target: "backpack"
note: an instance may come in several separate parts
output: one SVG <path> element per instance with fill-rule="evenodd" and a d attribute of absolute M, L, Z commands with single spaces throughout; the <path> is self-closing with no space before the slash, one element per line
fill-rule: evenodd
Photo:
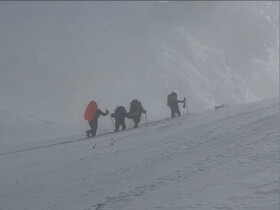
<path fill-rule="evenodd" d="M 98 106 L 96 102 L 94 101 L 90 101 L 90 102 L 87 107 L 84 114 L 84 119 L 88 121 L 91 121 L 93 118 L 97 109 L 98 109 Z"/>
<path fill-rule="evenodd" d="M 125 107 L 121 106 L 120 106 L 116 108 L 115 113 L 116 116 L 125 116 L 126 115 L 126 111 Z"/>
<path fill-rule="evenodd" d="M 141 103 L 136 99 L 134 99 L 130 104 L 130 112 L 135 112 L 140 113 L 141 107 Z"/>
<path fill-rule="evenodd" d="M 174 92 L 172 92 L 172 93 L 168 95 L 167 99 L 167 103 L 168 107 L 172 108 L 171 107 L 172 102 L 177 100 L 177 94 Z"/>

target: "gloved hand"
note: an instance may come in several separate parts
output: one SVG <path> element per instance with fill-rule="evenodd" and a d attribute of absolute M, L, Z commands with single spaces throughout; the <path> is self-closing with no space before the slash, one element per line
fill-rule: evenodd
<path fill-rule="evenodd" d="M 186 98 L 184 98 L 184 103 L 186 100 Z"/>
<path fill-rule="evenodd" d="M 144 113 L 148 112 L 144 109 L 143 112 Z"/>
<path fill-rule="evenodd" d="M 109 112 L 106 108 L 106 114 L 110 113 Z"/>

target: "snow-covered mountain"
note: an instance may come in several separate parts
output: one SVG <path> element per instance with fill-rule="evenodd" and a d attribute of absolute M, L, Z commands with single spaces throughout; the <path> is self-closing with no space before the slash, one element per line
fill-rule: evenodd
<path fill-rule="evenodd" d="M 273 1 L 122 1 L 85 1 L 17 2 L 1 1 L 0 7 L 0 209 L 10 210 L 27 209 L 65 209 L 70 210 L 135 209 L 279 209 L 279 12 L 279 1 Z M 114 127 L 109 116 L 99 118 L 96 138 L 86 140 L 85 132 L 89 127 L 88 122 L 83 119 L 85 109 L 89 101 L 95 100 L 103 112 L 107 107 L 112 113 L 117 105 L 122 105 L 129 109 L 129 103 L 135 98 L 139 99 L 147 111 L 147 124 L 143 117 L 138 129 L 129 129 L 123 132 L 101 135 L 113 131 Z M 166 104 L 167 95 L 173 91 L 177 91 L 179 99 L 186 97 L 190 115 L 180 107 L 183 117 L 170 120 L 170 111 Z M 229 104 L 227 108 L 214 110 L 214 105 Z M 127 128 L 132 126 L 127 118 Z"/>
<path fill-rule="evenodd" d="M 90 100 L 96 100 L 101 108 L 113 111 L 118 104 L 129 108 L 129 102 L 135 98 L 140 99 L 147 110 L 150 121 L 169 116 L 169 111 L 166 105 L 166 95 L 172 91 L 178 92 L 180 98 L 186 97 L 191 112 L 201 111 L 222 103 L 233 105 L 279 96 L 279 29 L 279 2 L 146 2 L 98 2 L 0 2 L 0 26 L 5 29 L 0 31 L 0 110 L 26 116 L 33 115 L 38 118 L 71 124 L 83 131 L 87 125 L 83 118 L 85 108 Z M 109 126 L 109 119 L 103 126 Z"/>
<path fill-rule="evenodd" d="M 165 119 L 144 124 L 137 128 L 87 139 L 80 135 L 49 140 L 28 142 L 23 143 L 19 137 L 17 141 L 19 147 L 0 153 L 0 209 L 10 210 L 29 209 L 75 210 L 80 209 L 94 210 L 157 209 L 239 209 L 274 210 L 279 208 L 279 98 L 215 110 L 209 110 L 172 119 Z M 39 124 L 31 115 L 28 119 L 37 124 L 37 128 L 33 132 L 39 134 L 48 124 Z M 55 125 L 63 131 L 64 125 Z M 14 118 L 21 122 L 22 115 Z M 0 124 L 7 123 L 1 117 Z M 98 134 L 103 133 L 99 129 Z"/>
<path fill-rule="evenodd" d="M 279 192 L 279 65 L 279 1 L 129 1 L 70 1 L 32 2 L 0 1 L 0 203 L 0 209 L 10 210 L 21 209 L 197 209 L 279 209 Z M 142 118 L 139 128 L 97 137 L 89 140 L 84 138 L 89 125 L 83 118 L 86 107 L 91 100 L 95 100 L 103 112 L 107 107 L 112 113 L 118 104 L 129 108 L 129 103 L 135 98 L 139 99 L 147 111 L 147 120 Z M 167 95 L 173 91 L 177 92 L 179 99 L 186 97 L 190 115 L 186 115 L 186 110 L 181 108 L 183 118 L 169 119 L 170 111 L 166 104 Z M 99 118 L 97 134 L 103 134 L 114 130 L 111 119 L 107 116 Z M 214 110 L 214 105 L 229 104 L 229 108 Z M 129 128 L 130 122 L 127 118 L 126 122 Z"/>

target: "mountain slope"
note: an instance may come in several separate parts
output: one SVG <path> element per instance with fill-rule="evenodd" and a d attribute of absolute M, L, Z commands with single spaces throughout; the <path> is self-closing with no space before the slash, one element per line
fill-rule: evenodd
<path fill-rule="evenodd" d="M 110 134 L 82 141 L 2 155 L 0 159 L 0 209 L 10 210 L 17 209 L 147 209 L 279 209 L 279 99 L 275 99 L 238 106 L 188 115 L 175 119 L 166 119 L 144 125 L 138 128 L 115 134 Z M 115 145 L 109 145 L 114 141 Z M 93 144 L 97 144 L 93 150 Z"/>
<path fill-rule="evenodd" d="M 161 104 L 166 103 L 166 95 L 175 90 L 182 97 L 187 97 L 191 111 L 202 111 L 222 103 L 236 105 L 279 96 L 279 2 L 253 1 L 209 2 L 199 1 L 141 2 L 137 1 L 131 2 L 126 1 L 110 2 L 93 1 L 91 2 L 58 2 L 54 3 L 42 2 L 1 2 L 0 11 L 0 27 L 5 29 L 0 32 L 0 108 L 18 115 L 33 115 L 37 117 L 71 124 L 82 129 L 86 124 L 81 116 L 90 100 L 96 100 L 101 107 L 108 108 L 111 112 L 118 105 L 128 106 L 133 98 L 138 98 L 149 111 L 149 118 L 155 120 L 165 116 L 169 116 L 168 109 Z"/>

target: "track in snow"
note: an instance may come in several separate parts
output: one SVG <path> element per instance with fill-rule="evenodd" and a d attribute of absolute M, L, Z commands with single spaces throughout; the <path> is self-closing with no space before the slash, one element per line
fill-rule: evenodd
<path fill-rule="evenodd" d="M 113 134 L 117 135 L 119 133 L 111 132 L 107 132 L 98 135 L 92 138 L 83 137 L 72 139 L 74 140 L 69 140 L 43 145 L 27 148 L 15 150 L 14 151 L 4 152 L 0 153 L 0 157 L 1 156 L 18 153 L 22 152 L 31 151 L 39 149 L 47 148 L 56 146 L 61 145 L 78 142 L 88 140 L 95 140 L 96 138 L 111 134 Z M 145 124 L 139 125 L 139 128 L 143 127 L 150 126 L 157 124 L 163 121 L 172 118 L 166 118 L 161 120 L 150 122 Z M 122 132 L 122 133 L 133 129 L 134 128 L 129 128 L 124 131 L 119 131 Z M 76 136 L 68 136 L 70 137 L 65 137 L 64 139 L 69 138 L 67 139 L 72 138 Z M 62 138 L 57 138 L 60 139 Z M 56 140 L 55 138 L 54 140 Z"/>

